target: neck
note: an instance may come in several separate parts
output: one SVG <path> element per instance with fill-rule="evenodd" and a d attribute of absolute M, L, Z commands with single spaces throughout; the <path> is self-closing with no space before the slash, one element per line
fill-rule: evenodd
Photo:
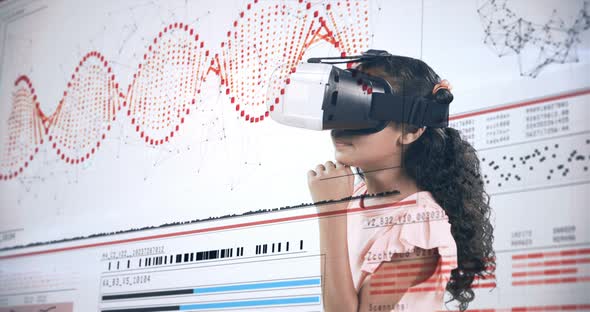
<path fill-rule="evenodd" d="M 399 191 L 401 196 L 405 197 L 418 191 L 418 187 L 413 179 L 406 175 L 402 168 L 394 168 L 390 169 L 386 169 L 374 171 L 367 170 L 364 174 L 364 178 L 367 189 L 367 193 L 371 194 L 394 191 Z"/>

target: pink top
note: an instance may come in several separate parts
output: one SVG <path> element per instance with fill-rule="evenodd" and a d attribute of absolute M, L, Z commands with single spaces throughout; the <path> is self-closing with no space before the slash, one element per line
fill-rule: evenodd
<path fill-rule="evenodd" d="M 372 275 L 380 266 L 382 262 L 391 261 L 393 254 L 402 254 L 413 251 L 415 247 L 428 250 L 437 248 L 440 256 L 434 273 L 425 281 L 409 288 L 403 295 L 400 301 L 389 311 L 437 311 L 444 307 L 443 302 L 446 285 L 450 277 L 450 271 L 456 267 L 456 245 L 451 233 L 447 215 L 441 207 L 435 201 L 430 192 L 421 191 L 394 203 L 383 205 L 363 207 L 361 199 L 351 201 L 348 207 L 351 211 L 347 214 L 349 259 L 354 285 L 358 293 L 363 284 L 374 280 L 371 289 L 371 294 L 388 294 L 396 291 L 393 281 L 395 274 L 386 274 L 382 276 Z M 359 196 L 366 193 L 366 185 L 362 181 L 356 188 L 353 196 Z M 411 274 L 411 267 L 405 272 Z M 362 210 L 358 212 L 360 206 Z"/>

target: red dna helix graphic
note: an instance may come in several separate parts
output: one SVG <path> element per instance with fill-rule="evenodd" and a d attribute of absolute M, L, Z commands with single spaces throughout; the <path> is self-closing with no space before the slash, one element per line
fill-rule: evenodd
<path fill-rule="evenodd" d="M 88 52 L 77 65 L 53 114 L 47 115 L 42 112 L 33 84 L 27 76 L 21 76 L 15 80 L 10 114 L 0 162 L 0 180 L 9 180 L 18 176 L 30 165 L 42 144 L 49 144 L 60 159 L 69 164 L 79 164 L 91 158 L 98 150 L 119 115 L 129 119 L 140 139 L 153 146 L 164 144 L 173 138 L 185 122 L 185 117 L 195 110 L 201 91 L 202 83 L 210 73 L 219 76 L 221 86 L 237 113 L 247 123 L 263 122 L 280 102 L 285 86 L 290 83 L 290 77 L 306 51 L 313 45 L 323 41 L 332 45 L 343 55 L 360 53 L 369 47 L 368 0 L 360 1 L 346 0 L 314 4 L 297 1 L 263 1 L 253 0 L 237 17 L 216 54 L 208 50 L 196 30 L 182 22 L 175 22 L 163 28 L 153 39 L 139 64 L 131 82 L 126 89 L 121 89 L 106 57 L 97 51 Z"/>

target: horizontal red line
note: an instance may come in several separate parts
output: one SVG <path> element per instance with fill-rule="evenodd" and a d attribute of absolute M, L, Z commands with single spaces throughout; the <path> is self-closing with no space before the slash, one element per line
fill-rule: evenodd
<path fill-rule="evenodd" d="M 371 285 L 369 286 L 374 287 L 384 287 L 393 286 L 397 283 L 393 282 L 373 282 L 369 284 Z"/>
<path fill-rule="evenodd" d="M 537 306 L 521 307 L 504 308 L 478 309 L 469 309 L 469 312 L 512 312 L 547 311 L 569 311 L 590 310 L 590 304 L 567 304 L 565 305 Z M 460 312 L 457 310 L 440 310 L 439 312 Z"/>
<path fill-rule="evenodd" d="M 381 289 L 378 288 L 383 288 L 393 286 L 397 284 L 394 282 L 381 282 L 379 283 L 373 283 L 369 284 L 374 288 L 373 290 L 377 291 Z M 485 283 L 480 283 L 472 284 L 471 288 L 492 288 L 496 287 L 496 282 L 487 282 Z M 427 280 L 420 283 L 420 285 L 424 285 L 425 286 L 434 284 L 438 284 L 438 280 L 431 277 Z M 392 288 L 395 289 L 402 289 L 400 288 Z"/>
<path fill-rule="evenodd" d="M 489 283 L 474 284 L 470 287 L 475 288 L 494 288 L 496 287 L 496 283 L 494 282 L 487 282 Z"/>
<path fill-rule="evenodd" d="M 551 284 L 574 283 L 581 282 L 590 282 L 590 276 L 586 276 L 584 277 L 571 277 L 561 278 L 545 279 L 539 280 L 517 281 L 513 281 L 511 285 L 515 286 L 536 285 Z"/>
<path fill-rule="evenodd" d="M 373 290 L 368 293 L 371 295 L 377 295 L 388 294 L 403 293 L 408 292 L 410 293 L 423 292 L 444 291 L 445 289 L 441 287 L 436 287 L 433 286 L 429 287 L 424 287 L 402 288 L 395 288 L 387 289 Z M 486 285 L 473 285 L 477 288 L 482 288 L 487 287 L 491 288 L 496 286 L 494 282 Z"/>
<path fill-rule="evenodd" d="M 540 311 L 569 311 L 586 310 L 590 309 L 590 304 L 580 304 L 578 305 L 556 305 L 548 306 L 526 307 L 514 307 L 510 310 L 513 312 L 517 312 Z"/>
<path fill-rule="evenodd" d="M 470 309 L 467 311 L 472 312 L 501 312 L 499 311 L 505 312 L 509 312 L 509 310 L 501 309 Z M 436 312 L 461 312 L 458 310 L 440 310 Z"/>
<path fill-rule="evenodd" d="M 435 261 L 431 261 L 433 262 L 428 261 L 430 262 L 421 263 L 417 263 L 403 264 L 392 266 L 385 267 L 384 266 L 383 271 L 390 271 L 394 270 L 407 269 L 422 268 L 423 266 L 427 266 L 431 264 L 437 262 Z M 442 266 L 440 267 L 450 267 L 454 268 L 458 265 L 456 261 L 442 261 L 440 265 Z M 412 259 L 411 257 L 406 260 L 411 261 Z M 447 270 L 450 271 L 450 269 Z"/>
<path fill-rule="evenodd" d="M 467 311 L 472 312 L 510 312 L 510 309 L 497 309 L 491 308 L 493 309 L 470 309 Z M 458 310 L 438 310 L 440 311 L 435 311 L 438 312 L 462 312 Z"/>
<path fill-rule="evenodd" d="M 370 284 L 372 288 L 371 291 L 379 291 L 384 289 L 382 288 L 386 288 L 394 286 L 400 282 L 408 281 L 403 278 L 398 278 L 393 281 L 389 281 L 387 282 L 383 281 L 382 277 L 376 280 L 375 277 L 371 277 L 372 281 Z M 477 276 L 473 280 L 478 282 L 472 284 L 472 288 L 492 288 L 496 287 L 495 276 L 492 278 L 488 278 L 493 281 L 488 281 L 488 279 L 483 280 Z M 426 286 L 436 286 L 439 282 L 440 273 L 435 273 L 426 280 L 419 283 L 419 285 Z M 401 290 L 401 287 L 394 287 L 393 289 Z"/>
<path fill-rule="evenodd" d="M 582 255 L 586 255 L 590 254 L 590 248 L 584 248 L 586 249 L 581 249 L 567 250 L 551 252 L 540 252 L 527 254 L 515 255 L 512 256 L 512 260 L 538 259 L 539 258 L 559 257 L 568 256 Z"/>
<path fill-rule="evenodd" d="M 371 279 L 378 279 L 387 278 L 398 277 L 419 276 L 426 275 L 429 273 L 426 273 L 418 271 L 410 271 L 406 272 L 390 273 L 382 274 L 378 274 L 372 275 Z M 432 274 L 449 274 L 451 270 L 440 270 Z"/>
<path fill-rule="evenodd" d="M 432 292 L 437 290 L 441 291 L 445 291 L 444 290 L 443 288 L 435 287 L 418 287 L 416 288 L 398 288 L 392 289 L 374 290 L 369 292 L 370 295 L 381 295 L 388 294 L 403 293 L 407 292 L 411 293 L 420 292 Z"/>
<path fill-rule="evenodd" d="M 383 271 L 388 271 L 409 270 L 417 268 L 421 268 L 426 266 L 430 267 L 429 266 L 436 263 L 436 261 L 430 261 L 423 263 L 403 264 L 392 266 L 387 266 L 382 268 Z M 413 259 L 407 259 L 407 261 L 411 261 Z"/>
<path fill-rule="evenodd" d="M 438 289 L 440 291 L 444 291 L 444 288 L 430 287 L 422 287 L 418 288 L 412 288 L 407 291 L 411 293 L 414 292 L 430 292 L 435 291 Z"/>
<path fill-rule="evenodd" d="M 121 244 L 158 239 L 187 235 L 233 229 L 254 226 L 309 219 L 341 215 L 345 215 L 349 213 L 354 213 L 362 211 L 367 209 L 358 207 L 358 208 L 343 209 L 320 213 L 313 213 L 295 216 L 248 222 L 213 227 L 162 234 L 152 235 L 140 237 L 88 244 L 87 244 L 29 252 L 13 254 L 12 255 L 0 256 L 0 260 L 22 257 L 69 251 L 82 249 Z M 398 202 L 390 204 L 386 207 L 380 207 L 379 209 L 384 208 L 408 205 L 416 204 L 416 200 L 410 200 L 408 201 Z"/>
<path fill-rule="evenodd" d="M 569 274 L 573 274 L 578 272 L 578 268 L 570 268 L 566 269 L 554 269 L 539 271 L 524 271 L 516 272 L 512 273 L 512 277 L 518 277 L 535 276 L 552 275 Z"/>
<path fill-rule="evenodd" d="M 590 262 L 590 258 L 577 258 L 577 259 L 555 260 L 538 262 L 522 263 L 513 264 L 512 267 L 515 268 L 540 267 L 538 266 L 555 266 L 566 265 L 585 264 L 589 264 Z"/>
<path fill-rule="evenodd" d="M 429 274 L 418 271 L 405 271 L 407 272 L 386 273 L 382 274 L 378 274 L 372 275 L 372 279 L 380 279 L 387 278 L 400 277 L 417 276 L 421 276 L 427 274 Z M 451 270 L 449 269 L 441 269 L 437 271 L 433 274 L 450 274 Z M 486 274 L 484 278 L 483 279 L 494 279 L 496 278 L 495 274 Z M 475 280 L 480 279 L 482 279 L 479 275 L 474 277 Z"/>
<path fill-rule="evenodd" d="M 420 283 L 432 283 L 437 281 L 438 277 L 445 273 L 436 273 L 432 274 L 424 273 L 417 273 L 415 274 L 406 274 L 402 275 L 390 274 L 386 274 L 377 276 L 377 275 L 373 276 L 371 279 L 376 281 L 378 282 L 374 282 L 375 286 L 380 286 L 377 284 L 382 284 L 387 282 L 382 282 L 378 280 L 380 280 L 388 278 L 393 278 L 397 281 L 402 281 L 406 280 L 406 281 L 410 278 L 427 277 L 428 279 Z"/>
<path fill-rule="evenodd" d="M 559 95 L 546 97 L 544 98 L 527 101 L 519 103 L 506 105 L 484 110 L 474 112 L 455 115 L 449 117 L 449 121 L 471 117 L 490 113 L 494 113 L 500 111 L 523 107 L 546 102 L 572 97 L 590 94 L 590 89 L 581 90 Z"/>

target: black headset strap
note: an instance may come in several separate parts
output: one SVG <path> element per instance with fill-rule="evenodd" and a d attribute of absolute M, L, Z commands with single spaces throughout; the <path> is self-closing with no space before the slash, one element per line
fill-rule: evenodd
<path fill-rule="evenodd" d="M 376 50 L 370 49 L 360 55 L 348 56 L 332 57 L 328 57 L 310 58 L 306 61 L 309 63 L 316 63 L 333 64 L 331 65 L 337 64 L 354 63 L 361 62 L 377 58 L 392 56 L 387 51 L 383 50 Z"/>
<path fill-rule="evenodd" d="M 432 99 L 429 99 L 424 97 L 404 96 L 387 93 L 372 93 L 371 118 L 377 120 L 388 120 L 398 122 L 406 123 L 421 127 L 426 126 L 436 128 L 448 127 L 449 104 L 441 104 Z"/>

